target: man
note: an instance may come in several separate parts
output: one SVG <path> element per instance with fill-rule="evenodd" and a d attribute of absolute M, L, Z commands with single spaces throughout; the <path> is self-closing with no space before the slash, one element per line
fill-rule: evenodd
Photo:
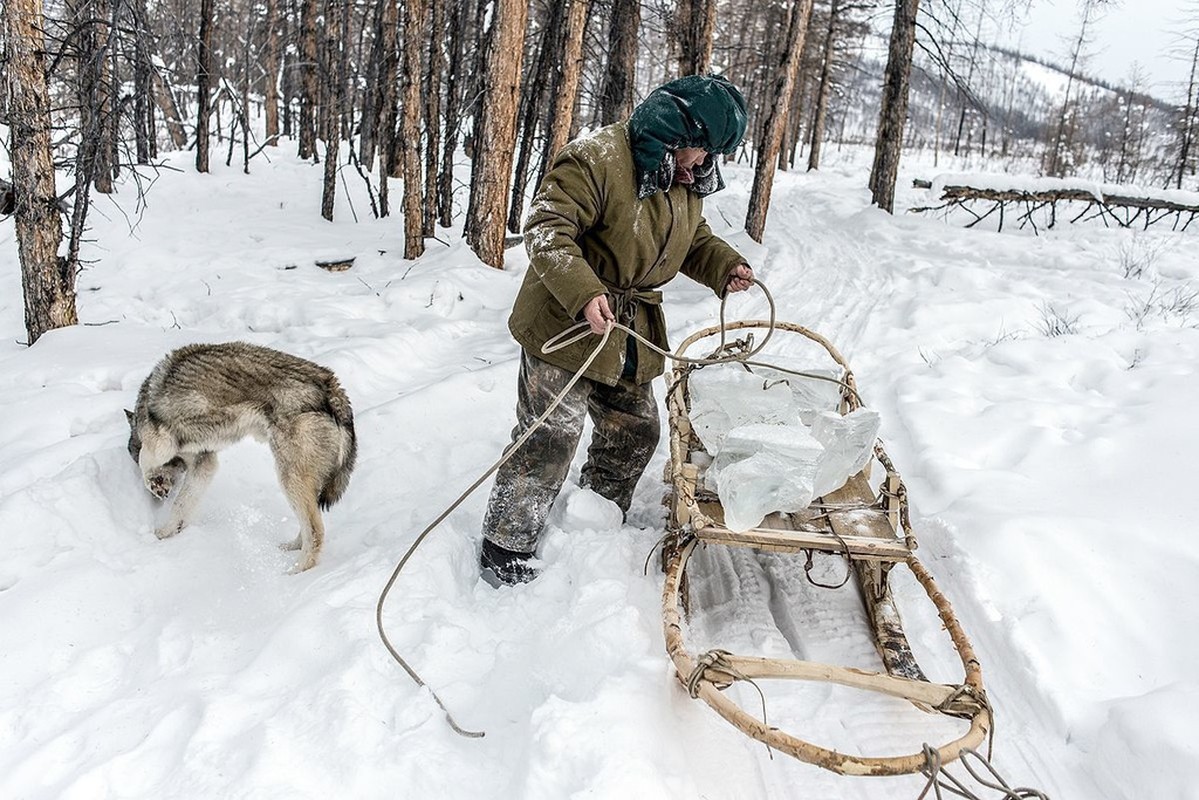
<path fill-rule="evenodd" d="M 733 152 L 746 129 L 746 101 L 733 85 L 719 76 L 689 76 L 660 86 L 623 122 L 564 146 L 540 184 L 524 230 L 530 264 L 509 320 L 510 331 L 522 347 L 515 441 L 564 388 L 600 340 L 590 337 L 547 355 L 540 351 L 546 341 L 584 319 L 599 336 L 614 322 L 622 323 L 665 350 L 668 346 L 659 288 L 680 272 L 710 287 L 718 296 L 750 287 L 754 275 L 742 256 L 712 233 L 702 215 L 702 198 L 724 187 L 716 156 Z M 512 584 L 530 580 L 537 575 L 531 564 L 547 514 L 566 477 L 588 413 L 595 425 L 580 483 L 628 511 L 635 486 L 655 449 L 659 438 L 659 416 L 650 381 L 664 371 L 664 358 L 617 328 L 588 370 L 546 421 L 498 472 L 484 521 L 481 567 L 488 581 Z"/>

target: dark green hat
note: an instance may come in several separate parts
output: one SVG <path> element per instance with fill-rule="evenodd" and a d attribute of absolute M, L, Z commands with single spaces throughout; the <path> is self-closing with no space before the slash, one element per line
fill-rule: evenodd
<path fill-rule="evenodd" d="M 639 184 L 644 185 L 646 177 L 659 171 L 668 152 L 682 147 L 697 147 L 712 153 L 725 154 L 733 152 L 743 139 L 747 124 L 746 103 L 740 91 L 725 78 L 715 75 L 704 76 L 694 75 L 674 80 L 654 90 L 632 113 L 628 127 Z"/>

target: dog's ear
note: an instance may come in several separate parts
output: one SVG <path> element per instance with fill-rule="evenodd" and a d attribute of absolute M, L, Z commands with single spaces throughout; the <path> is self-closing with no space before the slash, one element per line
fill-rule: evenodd
<path fill-rule="evenodd" d="M 133 412 L 127 409 L 123 409 L 128 422 L 131 426 L 134 420 L 134 416 Z"/>

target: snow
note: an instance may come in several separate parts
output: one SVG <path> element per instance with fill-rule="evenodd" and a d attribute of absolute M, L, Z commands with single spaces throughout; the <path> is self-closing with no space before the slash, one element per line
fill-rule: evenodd
<path fill-rule="evenodd" d="M 504 322 L 528 260 L 513 248 L 507 272 L 483 267 L 454 233 L 441 232 L 418 263 L 403 262 L 400 219 L 353 221 L 343 195 L 332 224 L 318 218 L 321 169 L 281 153 L 254 160 L 250 177 L 217 163 L 212 175 L 194 175 L 185 152 L 157 177 L 140 215 L 131 182 L 112 200 L 98 197 L 79 290 L 80 326 L 51 333 L 26 348 L 12 221 L 0 222 L 0 537 L 0 798 L 123 797 L 914 798 L 923 778 L 841 778 L 776 754 L 734 730 L 677 685 L 662 644 L 659 572 L 644 562 L 664 530 L 662 443 L 624 522 L 606 502 L 575 487 L 581 452 L 541 543 L 542 576 L 529 585 L 495 590 L 478 578 L 476 562 L 484 486 L 418 549 L 384 609 L 390 637 L 465 727 L 486 730 L 483 740 L 455 736 L 431 698 L 393 663 L 374 633 L 373 608 L 387 576 L 415 535 L 500 455 L 514 420 L 517 353 Z M 865 404 L 880 410 L 883 440 L 908 485 L 920 554 L 971 635 L 997 717 L 994 764 L 1015 785 L 1035 785 L 1057 798 L 1199 798 L 1199 754 L 1189 734 L 1198 694 L 1193 613 L 1199 554 L 1190 516 L 1197 434 L 1199 319 L 1185 308 L 1129 313 L 1195 286 L 1198 268 L 1189 239 L 1149 230 L 1138 235 L 1159 244 L 1140 278 L 1125 278 L 1119 260 L 1133 233 L 1068 227 L 1033 237 L 991 233 L 869 208 L 860 158 L 815 174 L 778 174 L 764 245 L 751 256 L 785 318 L 825 334 L 853 365 Z M 296 530 L 264 446 L 250 442 L 229 449 L 191 527 L 166 542 L 152 536 L 157 509 L 127 456 L 124 414 L 149 369 L 169 349 L 194 341 L 244 340 L 285 350 L 335 369 L 354 404 L 361 454 L 346 497 L 326 515 L 328 537 L 320 565 L 298 577 L 285 574 L 294 556 L 277 550 Z M 852 587 L 829 592 L 804 582 L 801 558 L 710 548 L 695 557 L 689 637 L 697 646 L 878 668 Z M 910 753 L 959 729 L 900 702 L 828 686 L 763 683 L 771 724 L 853 753 Z M 897 574 L 895 590 L 914 648 L 934 680 L 961 679 L 938 623 L 913 580 Z M 664 292 L 673 341 L 716 321 L 717 303 L 706 289 L 680 278 Z M 707 202 L 714 229 L 738 245 L 752 175 L 744 166 L 727 166 L 728 189 Z M 766 302 L 752 291 L 730 300 L 729 317 L 764 317 Z M 1049 306 L 1075 318 L 1073 332 L 1047 337 L 1041 324 Z M 898 207 L 921 199 L 908 186 L 921 165 L 904 163 Z M 353 269 L 330 275 L 312 262 L 353 255 Z M 815 577 L 837 582 L 844 564 L 820 557 Z M 759 702 L 751 686 L 731 688 L 749 709 Z M 369 204 L 351 180 L 358 216 Z"/>

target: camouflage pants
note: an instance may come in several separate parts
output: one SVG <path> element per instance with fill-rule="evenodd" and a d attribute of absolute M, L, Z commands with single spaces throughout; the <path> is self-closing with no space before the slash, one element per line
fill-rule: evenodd
<path fill-rule="evenodd" d="M 483 537 L 502 547 L 519 552 L 534 553 L 550 507 L 563 485 L 581 437 L 585 413 L 590 415 L 594 429 L 580 483 L 616 503 L 627 514 L 635 486 L 657 446 L 660 430 L 658 411 L 651 383 L 640 385 L 624 380 L 612 387 L 582 377 L 545 422 L 510 460 L 498 470 L 483 524 Z M 574 374 L 522 352 L 518 389 L 517 420 L 512 436 L 514 442 L 541 415 Z"/>

